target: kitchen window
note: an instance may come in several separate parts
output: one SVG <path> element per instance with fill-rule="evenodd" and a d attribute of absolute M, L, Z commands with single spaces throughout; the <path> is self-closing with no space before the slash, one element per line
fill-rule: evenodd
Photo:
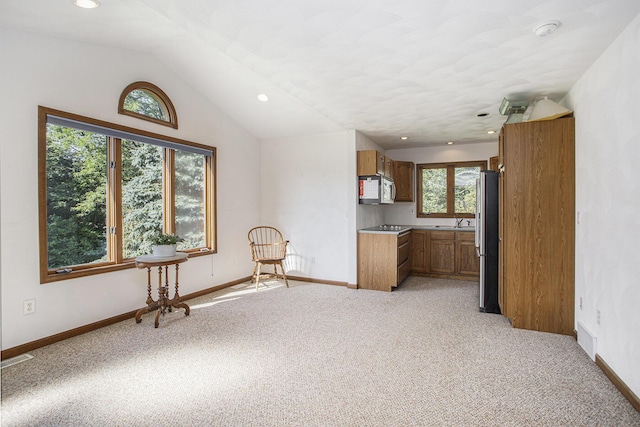
<path fill-rule="evenodd" d="M 135 256 L 150 253 L 150 238 L 160 232 L 177 234 L 184 239 L 177 248 L 194 256 L 215 253 L 215 148 L 208 146 L 122 126 L 39 106 L 39 166 L 40 274 L 42 283 L 133 267 Z"/>
<path fill-rule="evenodd" d="M 464 162 L 417 164 L 417 217 L 424 218 L 472 218 L 475 213 L 476 181 L 481 170 L 486 169 L 487 165 L 486 161 L 472 161 Z"/>

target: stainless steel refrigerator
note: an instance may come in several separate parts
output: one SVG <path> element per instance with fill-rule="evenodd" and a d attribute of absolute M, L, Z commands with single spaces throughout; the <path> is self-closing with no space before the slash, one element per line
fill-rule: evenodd
<path fill-rule="evenodd" d="M 498 253 L 499 225 L 498 210 L 499 206 L 498 197 L 498 173 L 493 171 L 481 171 L 476 183 L 475 245 L 477 254 L 480 259 L 479 306 L 480 312 L 500 313 L 500 308 L 498 302 Z"/>

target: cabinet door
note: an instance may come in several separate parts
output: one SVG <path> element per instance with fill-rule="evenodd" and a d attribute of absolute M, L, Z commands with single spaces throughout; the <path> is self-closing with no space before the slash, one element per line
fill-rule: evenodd
<path fill-rule="evenodd" d="M 460 241 L 460 240 L 456 242 L 456 273 L 462 275 L 479 276 L 479 258 L 476 254 L 475 249 L 475 242 L 466 240 Z"/>
<path fill-rule="evenodd" d="M 411 271 L 418 273 L 425 273 L 429 271 L 429 232 L 425 230 L 413 230 L 411 238 Z"/>
<path fill-rule="evenodd" d="M 455 238 L 453 232 L 433 231 L 430 236 L 430 272 L 442 274 L 453 274 L 455 270 Z"/>
<path fill-rule="evenodd" d="M 359 176 L 368 175 L 377 175 L 375 174 L 385 175 L 385 155 L 375 150 L 357 151 L 357 172 Z"/>
<path fill-rule="evenodd" d="M 412 162 L 394 161 L 394 180 L 396 187 L 396 202 L 414 202 L 414 163 Z"/>
<path fill-rule="evenodd" d="M 574 255 L 575 246 L 574 213 L 575 181 L 574 144 L 574 118 L 564 118 L 553 120 L 510 124 L 504 125 L 501 146 L 503 166 L 501 193 L 502 233 L 501 299 L 505 307 L 504 314 L 509 317 L 514 327 L 571 335 L 574 329 Z"/>

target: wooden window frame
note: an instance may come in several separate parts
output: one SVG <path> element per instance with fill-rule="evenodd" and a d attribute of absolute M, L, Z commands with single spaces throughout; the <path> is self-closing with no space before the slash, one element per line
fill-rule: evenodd
<path fill-rule="evenodd" d="M 120 96 L 118 103 L 118 113 L 125 115 L 152 122 L 158 124 L 171 127 L 177 130 L 178 124 L 177 113 L 171 101 L 164 91 L 157 86 L 149 82 L 139 81 L 130 84 L 124 89 Z M 163 108 L 168 117 L 168 121 L 166 121 L 128 110 L 124 108 L 125 99 L 133 90 L 142 90 L 150 94 Z"/>
<path fill-rule="evenodd" d="M 455 213 L 455 169 L 462 167 L 480 167 L 481 171 L 487 169 L 487 161 L 478 161 L 451 162 L 418 164 L 416 166 L 416 202 L 417 200 L 416 215 L 419 218 L 473 218 L 475 213 Z M 425 169 L 447 169 L 447 212 L 431 213 L 426 213 L 422 212 L 422 199 L 423 189 L 422 172 Z"/>
<path fill-rule="evenodd" d="M 217 149 L 214 147 L 149 132 L 70 113 L 45 107 L 38 106 L 38 188 L 39 227 L 40 283 L 46 283 L 98 274 L 135 267 L 135 259 L 122 257 L 122 214 L 121 210 L 122 196 L 121 167 L 108 168 L 106 201 L 107 205 L 107 216 L 106 221 L 107 229 L 115 227 L 116 232 L 107 234 L 107 251 L 109 258 L 106 262 L 75 265 L 52 269 L 48 268 L 47 205 L 47 119 L 49 115 L 66 118 L 75 121 L 125 132 L 185 146 L 211 151 L 211 155 L 205 157 L 205 239 L 206 247 L 183 250 L 191 257 L 207 255 L 217 253 L 216 176 Z M 163 203 L 164 233 L 175 233 L 175 188 L 173 179 L 174 149 L 164 148 L 165 153 L 163 163 Z M 107 167 L 113 160 L 117 166 L 121 164 L 121 139 L 108 136 Z M 67 268 L 71 270 L 59 272 Z M 174 201 L 168 204 L 167 200 Z"/>

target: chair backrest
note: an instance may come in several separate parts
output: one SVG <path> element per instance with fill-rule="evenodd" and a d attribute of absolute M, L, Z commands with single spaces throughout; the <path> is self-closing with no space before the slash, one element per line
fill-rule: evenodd
<path fill-rule="evenodd" d="M 268 226 L 259 226 L 251 229 L 248 234 L 248 240 L 250 245 L 252 258 L 254 261 L 260 259 L 284 259 L 286 255 L 286 247 L 287 241 L 284 240 L 281 232 L 276 228 Z"/>

